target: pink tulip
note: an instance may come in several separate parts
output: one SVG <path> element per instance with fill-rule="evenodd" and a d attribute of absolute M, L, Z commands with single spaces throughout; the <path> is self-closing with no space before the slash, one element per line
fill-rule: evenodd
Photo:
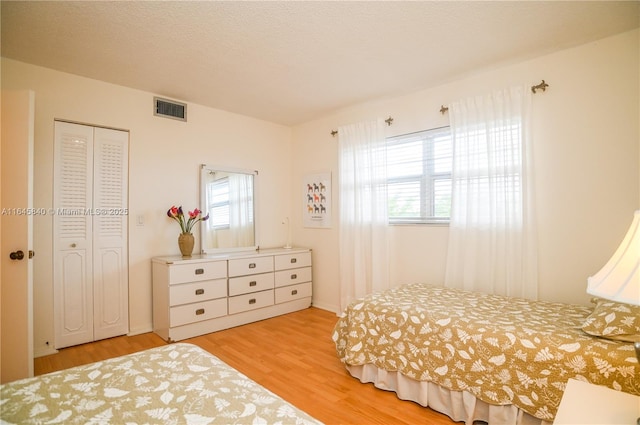
<path fill-rule="evenodd" d="M 173 206 L 167 211 L 167 215 L 172 218 L 173 218 L 177 217 L 178 213 L 178 208 L 174 206 Z"/>
<path fill-rule="evenodd" d="M 167 211 L 167 216 L 177 221 L 180 226 L 182 233 L 191 233 L 193 226 L 199 221 L 203 221 L 209 219 L 209 214 L 205 217 L 201 217 L 202 211 L 196 207 L 193 211 L 188 211 L 189 219 L 185 220 L 183 211 L 182 206 L 179 207 L 173 206 Z"/>

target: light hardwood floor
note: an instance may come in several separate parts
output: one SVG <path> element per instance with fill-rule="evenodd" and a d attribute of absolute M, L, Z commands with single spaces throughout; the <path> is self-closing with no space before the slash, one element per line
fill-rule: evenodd
<path fill-rule="evenodd" d="M 337 357 L 331 335 L 338 317 L 333 313 L 312 307 L 301 311 L 238 327 L 201 336 L 183 341 L 198 345 L 268 389 L 326 424 L 419 424 L 448 425 L 456 423 L 446 416 L 412 402 L 399 400 L 394 393 L 377 389 L 371 384 L 363 384 L 351 377 Z M 130 353 L 166 344 L 161 338 L 153 333 L 129 337 L 125 336 L 62 349 L 59 353 L 35 359 L 34 371 L 37 375 Z"/>

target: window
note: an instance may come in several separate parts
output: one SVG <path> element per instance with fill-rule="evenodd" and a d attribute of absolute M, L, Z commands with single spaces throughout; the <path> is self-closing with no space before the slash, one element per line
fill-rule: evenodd
<path fill-rule="evenodd" d="M 452 141 L 449 126 L 395 137 L 387 139 L 387 171 L 389 220 L 390 224 L 406 224 L 447 223 L 450 216 L 451 202 Z"/>
<path fill-rule="evenodd" d="M 230 222 L 229 207 L 230 203 L 229 188 L 229 178 L 227 177 L 215 180 L 207 185 L 208 194 L 207 195 L 207 199 L 214 200 L 208 207 L 209 215 L 210 213 L 209 227 L 216 229 L 224 229 L 229 228 Z"/>

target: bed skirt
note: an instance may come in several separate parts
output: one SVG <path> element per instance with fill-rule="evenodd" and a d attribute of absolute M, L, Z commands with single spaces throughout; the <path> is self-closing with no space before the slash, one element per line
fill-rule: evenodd
<path fill-rule="evenodd" d="M 448 416 L 456 422 L 463 422 L 467 425 L 473 425 L 475 421 L 482 421 L 489 424 L 520 425 L 552 425 L 552 422 L 547 422 L 534 417 L 513 405 L 492 405 L 478 399 L 469 392 L 449 390 L 431 382 L 414 380 L 396 372 L 392 372 L 380 369 L 371 364 L 355 365 L 345 365 L 351 375 L 357 378 L 363 383 L 373 383 L 377 388 L 395 392 L 400 399 L 413 401 L 425 407 L 429 407 Z"/>

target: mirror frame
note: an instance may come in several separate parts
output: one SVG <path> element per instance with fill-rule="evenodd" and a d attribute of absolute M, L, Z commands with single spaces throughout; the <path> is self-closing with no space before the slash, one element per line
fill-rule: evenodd
<path fill-rule="evenodd" d="M 230 173 L 247 174 L 253 176 L 253 201 L 254 233 L 254 245 L 250 246 L 234 247 L 209 248 L 205 248 L 206 225 L 200 225 L 200 250 L 202 254 L 216 254 L 233 252 L 254 251 L 259 250 L 259 213 L 257 197 L 258 193 L 258 171 L 254 170 L 238 168 L 220 166 L 205 164 L 201 164 L 199 180 L 200 184 L 200 204 L 205 215 L 209 212 L 204 210 L 206 207 L 206 193 L 205 174 L 211 171 Z"/>

